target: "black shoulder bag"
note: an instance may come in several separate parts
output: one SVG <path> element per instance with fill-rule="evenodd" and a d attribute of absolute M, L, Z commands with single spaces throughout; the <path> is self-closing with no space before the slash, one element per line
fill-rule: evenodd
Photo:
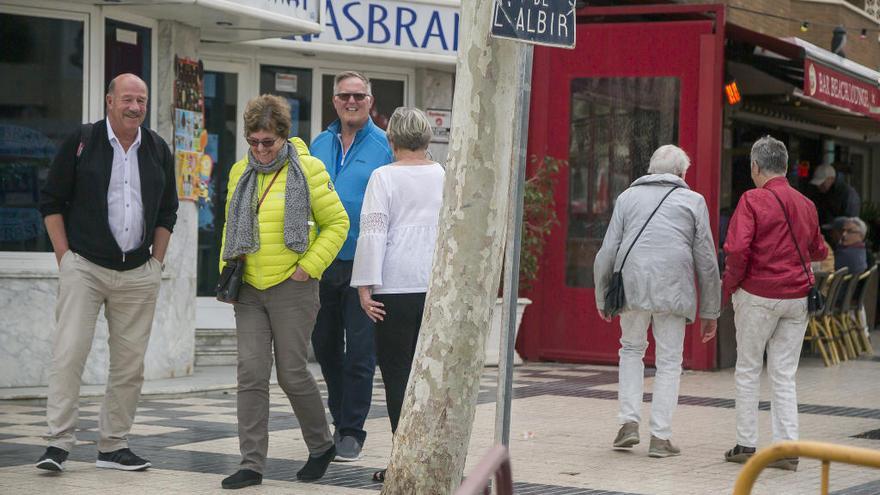
<path fill-rule="evenodd" d="M 799 257 L 804 271 L 807 276 L 810 287 L 807 297 L 808 313 L 813 314 L 823 311 L 825 306 L 825 302 L 824 297 L 815 285 L 815 281 L 807 268 L 805 260 L 801 253 L 796 239 L 794 235 L 791 223 L 786 210 L 781 200 L 775 192 L 768 188 L 765 188 L 773 194 L 780 206 L 787 223 L 788 229 Z"/>
<path fill-rule="evenodd" d="M 237 303 L 239 291 L 243 281 L 245 258 L 246 257 L 242 256 L 236 259 L 227 260 L 219 277 L 217 285 L 215 289 L 217 300 L 222 302 L 231 303 Z M 258 216 L 259 210 L 269 191 L 280 173 L 280 168 L 275 174 L 259 201 L 256 208 L 256 213 Z"/>
<path fill-rule="evenodd" d="M 630 245 L 618 270 L 613 272 L 605 292 L 604 297 L 605 302 L 604 309 L 604 314 L 609 317 L 617 316 L 626 305 L 626 299 L 622 275 L 622 269 L 633 247 L 648 224 L 663 203 L 673 191 L 682 186 L 674 186 L 665 194 L 646 221 Z"/>

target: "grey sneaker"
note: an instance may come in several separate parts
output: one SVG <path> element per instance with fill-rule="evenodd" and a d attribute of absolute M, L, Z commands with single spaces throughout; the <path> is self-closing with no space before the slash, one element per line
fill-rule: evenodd
<path fill-rule="evenodd" d="M 679 448 L 675 447 L 670 440 L 662 440 L 652 435 L 651 438 L 649 450 L 649 457 L 656 458 L 664 458 L 668 457 L 679 456 L 681 452 Z"/>
<path fill-rule="evenodd" d="M 639 424 L 636 422 L 628 422 L 622 425 L 613 443 L 613 448 L 630 448 L 640 443 L 639 432 Z"/>
<path fill-rule="evenodd" d="M 350 462 L 359 460 L 361 456 L 362 445 L 354 436 L 343 436 L 336 444 L 336 453 L 334 461 L 341 462 Z"/>
<path fill-rule="evenodd" d="M 780 459 L 771 463 L 767 465 L 767 467 L 780 469 L 785 470 L 793 471 L 797 471 L 798 466 L 799 462 L 799 458 L 795 457 L 796 458 L 786 458 Z"/>

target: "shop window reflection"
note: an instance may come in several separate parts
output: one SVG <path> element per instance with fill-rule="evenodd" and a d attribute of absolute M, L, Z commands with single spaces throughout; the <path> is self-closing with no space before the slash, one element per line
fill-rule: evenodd
<path fill-rule="evenodd" d="M 236 124 L 240 113 L 237 107 L 238 77 L 235 73 L 204 71 L 205 128 L 208 132 L 208 140 L 205 151 L 213 163 L 206 199 L 200 198 L 198 202 L 198 261 L 197 296 L 214 296 L 217 281 L 222 231 L 225 222 L 226 202 L 228 190 L 228 174 L 232 166 L 240 157 L 236 155 Z"/>
<path fill-rule="evenodd" d="M 68 135 L 75 130 L 82 120 L 83 74 L 83 21 L 10 14 L 0 14 L 0 46 L 17 48 L 0 51 L 0 133 L 0 251 L 53 251 L 39 212 L 40 190 L 57 149 Z"/>
<path fill-rule="evenodd" d="M 581 78 L 572 80 L 569 156 L 569 185 L 568 228 L 566 240 L 566 284 L 572 287 L 593 288 L 593 262 L 604 237 L 613 210 L 615 198 L 632 183 L 634 179 L 646 173 L 650 156 L 661 144 L 678 143 L 678 107 L 680 83 L 677 77 L 655 78 Z"/>

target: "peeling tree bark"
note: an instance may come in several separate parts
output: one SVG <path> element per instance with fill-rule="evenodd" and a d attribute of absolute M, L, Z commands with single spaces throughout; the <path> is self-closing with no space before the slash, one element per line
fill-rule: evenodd
<path fill-rule="evenodd" d="M 460 484 L 473 422 L 491 314 L 499 284 L 511 179 L 514 135 L 518 128 L 514 108 L 518 93 L 519 58 L 516 43 L 490 37 L 494 0 L 461 0 L 462 30 L 459 46 L 451 138 L 443 205 L 439 222 L 439 234 L 418 345 L 382 494 L 449 494 Z"/>

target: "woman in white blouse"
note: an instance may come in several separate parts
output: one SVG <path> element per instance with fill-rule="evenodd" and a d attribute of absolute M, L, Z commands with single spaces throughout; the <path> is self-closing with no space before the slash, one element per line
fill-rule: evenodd
<path fill-rule="evenodd" d="M 421 323 L 434 249 L 445 174 L 441 165 L 427 158 L 427 148 L 432 136 L 431 125 L 425 114 L 418 109 L 401 107 L 391 115 L 386 133 L 396 161 L 373 171 L 366 190 L 361 215 L 361 228 L 354 260 L 351 286 L 358 288 L 362 308 L 376 324 L 375 333 L 377 360 L 385 387 L 386 401 L 392 432 L 396 431 Z M 385 469 L 372 475 L 375 481 L 384 481 Z"/>

